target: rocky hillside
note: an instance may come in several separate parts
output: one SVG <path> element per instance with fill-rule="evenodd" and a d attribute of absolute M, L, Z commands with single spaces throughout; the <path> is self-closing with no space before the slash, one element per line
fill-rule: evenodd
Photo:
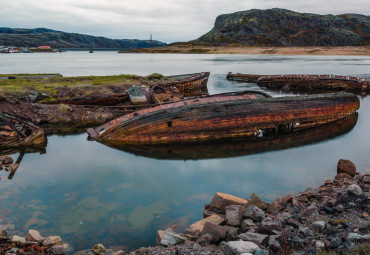
<path fill-rule="evenodd" d="M 220 15 L 216 19 L 214 27 L 211 31 L 194 41 L 195 43 L 216 44 L 238 44 L 260 46 L 349 46 L 370 45 L 370 16 L 356 14 L 330 15 L 321 15 L 295 12 L 288 10 L 274 8 L 265 10 L 252 9 L 252 10 Z"/>
<path fill-rule="evenodd" d="M 48 45 L 54 48 L 97 48 L 131 49 L 136 49 L 143 48 L 163 46 L 167 44 L 159 41 L 122 39 L 111 39 L 103 37 L 99 37 L 88 35 L 73 33 L 69 33 L 43 28 L 28 29 L 10 28 L 0 27 L 0 45 L 14 46 L 19 47 L 37 47 L 43 45 Z"/>

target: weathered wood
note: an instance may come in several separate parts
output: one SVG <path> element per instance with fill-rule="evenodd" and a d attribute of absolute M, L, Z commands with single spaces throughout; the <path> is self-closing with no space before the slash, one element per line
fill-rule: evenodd
<path fill-rule="evenodd" d="M 159 86 L 155 86 L 150 89 L 150 93 L 152 97 L 154 102 L 159 104 L 172 102 L 176 102 L 181 100 L 185 97 L 183 95 L 177 87 L 167 87 Z"/>
<path fill-rule="evenodd" d="M 270 88 L 275 89 L 288 89 L 311 90 L 333 90 L 340 91 L 338 90 L 352 91 L 365 92 L 369 90 L 369 83 L 363 78 L 353 77 L 349 76 L 331 75 L 285 75 L 262 75 L 240 74 L 236 74 L 228 73 L 227 79 L 242 82 L 254 82 L 258 85 L 262 87 Z"/>
<path fill-rule="evenodd" d="M 359 108 L 360 102 L 356 96 L 346 93 L 336 93 L 310 96 L 271 98 L 261 98 L 256 95 L 222 96 L 217 96 L 186 100 L 174 103 L 162 105 L 132 113 L 111 121 L 95 129 L 98 136 L 94 136 L 92 132 L 88 130 L 91 137 L 103 143 L 110 144 L 155 144 L 168 143 L 197 142 L 230 138 L 261 136 L 277 131 L 281 133 L 290 132 L 326 124 L 353 114 Z"/>

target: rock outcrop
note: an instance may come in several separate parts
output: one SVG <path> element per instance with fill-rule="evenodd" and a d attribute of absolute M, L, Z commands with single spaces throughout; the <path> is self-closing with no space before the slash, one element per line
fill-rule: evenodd
<path fill-rule="evenodd" d="M 315 14 L 294 12 L 289 10 L 275 8 L 273 9 L 261 10 L 255 9 L 217 16 L 214 27 L 211 31 L 194 41 L 196 43 L 204 43 L 221 45 L 226 44 L 238 44 L 256 46 L 349 46 L 370 45 L 370 16 L 355 14 L 329 15 L 321 15 Z"/>

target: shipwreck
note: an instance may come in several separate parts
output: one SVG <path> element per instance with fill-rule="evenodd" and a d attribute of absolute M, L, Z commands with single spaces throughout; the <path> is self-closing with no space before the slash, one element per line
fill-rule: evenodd
<path fill-rule="evenodd" d="M 238 73 L 236 74 L 228 73 L 226 77 L 229 80 L 241 82 L 255 83 L 262 87 L 274 89 L 288 89 L 311 90 L 332 90 L 341 91 L 341 90 L 353 92 L 369 92 L 369 83 L 366 79 L 357 77 L 337 75 L 308 75 L 294 74 L 272 75 L 265 75 L 243 74 Z"/>
<path fill-rule="evenodd" d="M 87 130 L 90 138 L 110 146 L 118 146 L 126 144 L 162 144 L 199 142 L 246 137 L 258 137 L 273 134 L 288 133 L 319 126 L 327 124 L 354 114 L 360 106 L 360 102 L 356 95 L 342 92 L 337 93 L 306 96 L 273 98 L 263 93 L 257 92 L 235 92 L 182 100 L 178 102 L 159 105 L 148 109 L 141 110 L 122 116 L 96 128 L 91 128 Z"/>

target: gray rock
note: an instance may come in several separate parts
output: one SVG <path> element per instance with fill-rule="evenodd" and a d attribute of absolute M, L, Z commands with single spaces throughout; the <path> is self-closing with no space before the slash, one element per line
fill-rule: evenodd
<path fill-rule="evenodd" d="M 213 238 L 210 234 L 204 234 L 206 235 L 202 235 L 197 241 L 198 244 L 202 245 L 206 244 L 210 244 L 212 242 Z"/>
<path fill-rule="evenodd" d="M 230 205 L 225 207 L 226 214 L 226 218 L 229 225 L 234 226 L 239 226 L 243 217 L 243 215 L 246 210 L 244 206 L 238 205 Z"/>
<path fill-rule="evenodd" d="M 356 184 L 351 184 L 347 189 L 347 193 L 350 195 L 361 195 L 363 192 L 360 186 Z"/>
<path fill-rule="evenodd" d="M 305 237 L 312 235 L 312 231 L 307 227 L 303 226 L 304 227 L 300 227 L 298 231 L 298 233 Z"/>
<path fill-rule="evenodd" d="M 253 226 L 257 226 L 256 225 L 253 221 L 252 219 L 246 219 L 242 221 L 241 226 L 242 231 L 246 231 L 248 229 Z"/>
<path fill-rule="evenodd" d="M 245 241 L 256 242 L 257 242 L 262 245 L 268 243 L 269 237 L 268 235 L 261 234 L 249 232 L 245 233 L 239 234 L 239 238 L 240 238 Z"/>
<path fill-rule="evenodd" d="M 278 235 L 270 235 L 269 237 L 268 244 L 271 245 L 274 241 L 275 243 L 275 240 L 280 236 Z"/>
<path fill-rule="evenodd" d="M 170 246 L 178 244 L 184 243 L 186 239 L 181 236 L 178 234 L 168 231 L 164 231 L 163 237 L 161 241 L 160 240 L 160 244 L 166 246 Z"/>
<path fill-rule="evenodd" d="M 11 242 L 16 243 L 21 245 L 25 245 L 26 243 L 26 242 L 25 238 L 21 237 L 17 235 L 13 235 L 15 236 L 12 236 Z"/>
<path fill-rule="evenodd" d="M 265 214 L 261 209 L 254 205 L 250 205 L 244 213 L 244 217 L 248 219 L 252 219 L 252 220 L 260 222 L 261 221 L 265 218 Z"/>
<path fill-rule="evenodd" d="M 349 233 L 346 239 L 347 241 L 355 243 L 364 241 L 365 240 L 362 235 L 361 235 L 357 233 Z"/>
<path fill-rule="evenodd" d="M 208 222 L 207 221 L 201 233 L 202 236 L 208 234 L 210 234 L 212 237 L 212 242 L 217 242 L 220 240 L 225 238 L 226 236 L 226 231 L 225 227 Z"/>
<path fill-rule="evenodd" d="M 316 241 L 315 244 L 317 250 L 320 251 L 324 249 L 325 247 L 325 243 L 322 241 Z"/>
<path fill-rule="evenodd" d="M 302 217 L 307 217 L 312 216 L 318 214 L 318 208 L 315 206 L 310 206 L 305 209 L 300 211 L 299 214 Z"/>
<path fill-rule="evenodd" d="M 64 253 L 64 247 L 61 245 L 55 245 L 53 246 L 52 246 L 51 250 L 53 254 L 58 255 L 63 255 Z"/>
<path fill-rule="evenodd" d="M 105 252 L 106 251 L 105 247 L 101 244 L 97 244 L 93 246 L 92 251 L 95 255 L 98 255 Z"/>
<path fill-rule="evenodd" d="M 263 210 L 267 210 L 267 209 L 269 206 L 269 204 L 264 202 L 265 201 L 263 201 L 254 193 L 252 193 L 250 199 L 249 199 L 247 204 L 244 206 L 247 208 L 252 205 L 254 205 Z"/>
<path fill-rule="evenodd" d="M 337 237 L 333 239 L 329 242 L 328 247 L 329 248 L 338 248 L 342 243 L 342 239 L 339 237 Z"/>
<path fill-rule="evenodd" d="M 274 234 L 273 230 L 277 231 L 280 231 L 281 227 L 281 225 L 279 221 L 269 220 L 263 220 L 260 225 L 260 232 L 264 234 Z"/>
<path fill-rule="evenodd" d="M 226 236 L 228 241 L 233 241 L 238 239 L 238 228 L 229 226 L 226 226 L 226 234 L 227 232 Z"/>
<path fill-rule="evenodd" d="M 225 255 L 240 255 L 244 253 L 253 253 L 259 248 L 255 243 L 244 241 L 230 241 L 229 243 L 228 241 L 224 247 L 224 251 Z"/>
<path fill-rule="evenodd" d="M 312 228 L 314 228 L 316 230 L 322 232 L 320 231 L 324 230 L 326 225 L 324 221 L 316 221 L 312 223 Z"/>
<path fill-rule="evenodd" d="M 50 236 L 48 237 L 44 240 L 42 244 L 45 246 L 61 245 L 62 243 L 62 239 L 58 236 Z"/>
<path fill-rule="evenodd" d="M 39 242 L 43 241 L 44 238 L 41 235 L 37 230 L 34 230 L 30 229 L 27 234 L 26 239 L 25 237 L 26 241 L 35 242 Z"/>

